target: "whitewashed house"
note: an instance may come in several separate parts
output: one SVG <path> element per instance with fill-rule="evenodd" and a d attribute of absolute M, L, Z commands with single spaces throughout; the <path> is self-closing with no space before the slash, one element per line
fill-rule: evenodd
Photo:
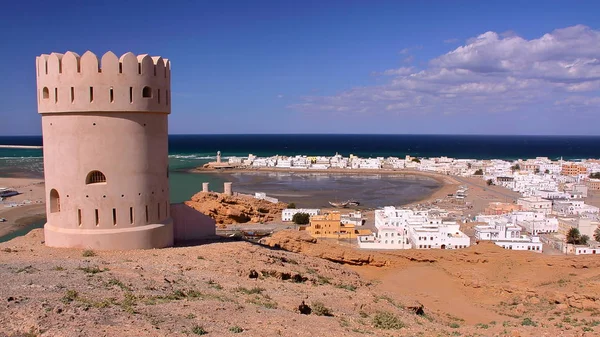
<path fill-rule="evenodd" d="M 514 250 L 527 250 L 541 253 L 543 250 L 543 244 L 540 242 L 539 237 L 529 237 L 521 234 L 521 228 L 513 223 L 508 222 L 506 218 L 491 220 L 489 224 L 475 226 L 475 239 L 483 241 L 492 241 L 497 245 L 505 249 Z"/>
<path fill-rule="evenodd" d="M 284 222 L 288 222 L 292 221 L 294 215 L 298 213 L 306 213 L 310 215 L 311 216 L 318 215 L 322 214 L 320 209 L 293 209 L 287 208 L 282 211 L 282 221 Z"/>

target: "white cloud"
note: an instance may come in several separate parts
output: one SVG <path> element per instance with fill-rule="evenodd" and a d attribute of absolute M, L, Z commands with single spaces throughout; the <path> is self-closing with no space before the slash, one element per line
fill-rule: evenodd
<path fill-rule="evenodd" d="M 418 71 L 411 67 L 391 69 L 376 73 L 389 76 L 390 80 L 383 85 L 352 88 L 333 96 L 309 96 L 291 107 L 299 110 L 306 111 L 382 114 L 393 112 L 398 113 L 491 113 L 529 110 L 538 113 L 544 111 L 541 104 L 557 111 L 569 101 L 571 107 L 583 107 L 598 106 L 600 99 L 600 32 L 585 26 L 578 25 L 552 31 L 538 38 L 528 40 L 511 32 L 501 34 L 489 31 L 469 40 L 463 45 L 431 60 L 425 69 Z M 570 99 L 575 93 L 584 97 L 587 104 L 573 104 Z M 415 47 L 403 49 L 400 53 L 406 54 Z"/>

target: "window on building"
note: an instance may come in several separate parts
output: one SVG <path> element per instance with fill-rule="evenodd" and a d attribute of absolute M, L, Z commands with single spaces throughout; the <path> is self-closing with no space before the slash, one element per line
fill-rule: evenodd
<path fill-rule="evenodd" d="M 42 90 L 42 98 L 45 99 L 49 99 L 49 89 L 46 87 L 45 86 Z"/>
<path fill-rule="evenodd" d="M 142 91 L 142 97 L 147 98 L 152 98 L 152 89 L 150 87 L 146 86 L 145 86 Z"/>
<path fill-rule="evenodd" d="M 104 174 L 102 172 L 98 171 L 92 171 L 87 175 L 86 180 L 86 184 L 93 184 L 102 183 L 106 183 L 106 178 Z"/>
<path fill-rule="evenodd" d="M 59 194 L 56 189 L 52 189 L 50 192 L 50 212 L 53 213 L 60 212 L 60 198 Z"/>

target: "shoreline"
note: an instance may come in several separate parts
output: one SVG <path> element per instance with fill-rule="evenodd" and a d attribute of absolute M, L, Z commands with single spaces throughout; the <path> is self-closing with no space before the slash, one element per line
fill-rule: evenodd
<path fill-rule="evenodd" d="M 3 177 L 0 180 L 0 187 L 15 188 L 20 194 L 13 196 L 7 198 L 0 203 L 0 218 L 5 218 L 7 222 L 0 222 L 0 238 L 38 222 L 46 217 L 45 197 L 45 187 L 43 179 L 27 178 L 23 177 L 19 178 Z M 13 205 L 17 205 L 9 208 L 5 205 Z"/>
<path fill-rule="evenodd" d="M 312 173 L 327 174 L 363 175 L 390 175 L 416 177 L 425 177 L 438 181 L 441 185 L 452 184 L 461 184 L 450 175 L 444 175 L 432 172 L 424 171 L 401 169 L 380 169 L 376 170 L 364 169 L 308 169 L 297 170 L 286 168 L 277 168 L 273 167 L 263 168 L 238 168 L 226 169 L 204 168 L 198 167 L 193 169 L 183 170 L 188 173 L 221 173 L 225 174 L 248 173 L 273 173 L 308 174 Z"/>
<path fill-rule="evenodd" d="M 24 149 L 41 149 L 44 147 L 42 146 L 37 146 L 19 145 L 1 145 L 0 143 L 0 148 L 7 148 Z"/>

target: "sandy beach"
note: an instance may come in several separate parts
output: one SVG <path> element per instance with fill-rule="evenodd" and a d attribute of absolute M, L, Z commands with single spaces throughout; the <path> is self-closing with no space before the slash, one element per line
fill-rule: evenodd
<path fill-rule="evenodd" d="M 7 198 L 0 202 L 0 218 L 5 218 L 7 222 L 0 222 L 0 237 L 1 237 L 30 224 L 37 222 L 45 217 L 45 188 L 43 179 L 21 178 L 0 178 L 0 187 L 16 189 L 21 194 Z M 16 205 L 12 207 L 6 207 L 9 205 Z"/>

